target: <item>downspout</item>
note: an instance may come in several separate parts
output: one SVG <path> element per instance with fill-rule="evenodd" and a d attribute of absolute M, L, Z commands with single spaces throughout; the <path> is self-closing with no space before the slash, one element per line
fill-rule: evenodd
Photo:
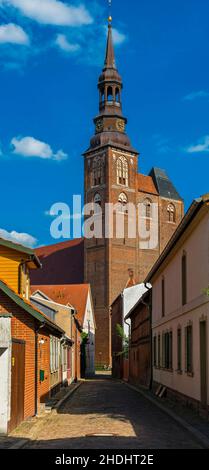
<path fill-rule="evenodd" d="M 36 330 L 35 328 L 35 415 L 37 415 L 38 409 L 38 335 L 41 329 L 43 329 L 45 325 L 45 321 L 44 323 L 40 325 Z"/>
<path fill-rule="evenodd" d="M 148 303 L 147 303 L 142 300 L 142 303 L 146 306 L 147 306 L 149 312 L 150 320 L 150 344 L 151 366 L 151 373 L 149 389 L 152 390 L 153 380 L 153 345 L 152 328 L 152 294 L 151 297 L 151 301 Z M 150 291 L 153 289 L 147 286 L 149 285 L 146 283 L 145 283 L 145 287 Z"/>
<path fill-rule="evenodd" d="M 71 349 L 71 379 L 75 379 L 75 377 L 73 377 L 73 373 L 75 376 L 75 362 L 76 344 L 76 332 L 75 335 L 74 352 L 74 358 L 73 356 L 73 346 Z M 75 322 L 75 317 L 76 311 L 75 309 L 71 309 L 71 339 L 73 339 L 73 325 Z M 74 362 L 73 360 L 74 359 Z"/>

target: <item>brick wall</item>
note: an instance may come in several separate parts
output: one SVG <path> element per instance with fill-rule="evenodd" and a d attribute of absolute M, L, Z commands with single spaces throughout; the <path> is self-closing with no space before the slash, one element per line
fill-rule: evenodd
<path fill-rule="evenodd" d="M 141 385 L 146 387 L 150 387 L 151 377 L 151 321 L 149 309 L 144 304 L 139 304 L 135 309 L 132 314 L 131 319 L 131 337 L 130 346 L 129 369 L 129 381 L 137 385 Z"/>
<path fill-rule="evenodd" d="M 35 413 L 35 321 L 32 317 L 19 307 L 12 301 L 6 295 L 0 291 L 0 311 L 4 311 L 12 313 L 11 325 L 12 337 L 14 339 L 25 340 L 25 386 L 24 397 L 25 395 L 24 404 L 24 419 L 33 416 Z"/>
<path fill-rule="evenodd" d="M 136 206 L 147 198 L 158 206 L 157 246 L 147 249 L 141 248 L 139 234 L 133 239 L 128 238 L 127 219 L 125 215 L 125 236 L 118 240 L 115 235 L 109 240 L 103 238 L 99 240 L 93 239 L 85 241 L 85 282 L 91 284 L 96 320 L 97 325 L 96 338 L 96 365 L 111 365 L 111 349 L 110 320 L 109 309 L 115 299 L 126 286 L 129 277 L 128 270 L 133 270 L 135 282 L 140 284 L 145 278 L 179 224 L 183 216 L 184 209 L 182 201 L 175 201 L 160 197 L 157 193 L 147 193 L 138 190 L 138 156 L 132 152 L 113 148 L 109 146 L 90 152 L 85 158 L 85 203 L 93 202 L 96 194 L 100 194 L 103 210 L 107 202 L 117 204 L 120 193 L 125 193 L 128 201 Z M 117 160 L 122 154 L 128 162 L 128 171 L 129 185 L 125 187 L 117 184 Z M 102 158 L 104 165 L 103 179 L 99 187 L 92 187 L 92 173 L 94 157 Z M 170 202 L 175 206 L 176 213 L 175 224 L 168 221 L 168 206 Z"/>

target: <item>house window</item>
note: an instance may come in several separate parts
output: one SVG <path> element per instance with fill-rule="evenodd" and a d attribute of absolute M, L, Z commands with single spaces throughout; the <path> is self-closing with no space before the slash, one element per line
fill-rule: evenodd
<path fill-rule="evenodd" d="M 168 221 L 172 223 L 175 223 L 176 221 L 176 213 L 175 206 L 173 204 L 169 204 L 167 209 L 168 215 Z"/>
<path fill-rule="evenodd" d="M 169 334 L 169 369 L 172 370 L 173 366 L 173 335 L 171 331 Z"/>
<path fill-rule="evenodd" d="M 117 184 L 121 185 L 128 186 L 128 163 L 125 157 L 119 157 L 117 161 Z"/>
<path fill-rule="evenodd" d="M 59 339 L 54 337 L 50 337 L 50 367 L 51 373 L 52 373 L 56 372 L 59 368 L 59 360 L 60 344 Z"/>
<path fill-rule="evenodd" d="M 187 304 L 187 256 L 185 252 L 182 257 L 182 304 L 183 306 Z"/>
<path fill-rule="evenodd" d="M 192 325 L 190 325 L 186 327 L 186 371 L 188 374 L 192 374 L 193 372 L 193 343 L 192 336 L 193 334 Z"/>
<path fill-rule="evenodd" d="M 182 369 L 182 339 L 181 328 L 178 328 L 177 335 L 177 370 L 180 372 Z"/>
<path fill-rule="evenodd" d="M 160 369 L 161 365 L 161 337 L 162 336 L 158 335 L 158 366 Z"/>
<path fill-rule="evenodd" d="M 165 280 L 163 276 L 162 281 L 162 317 L 166 316 L 165 315 Z"/>
<path fill-rule="evenodd" d="M 168 333 L 165 333 L 163 336 L 163 366 L 165 369 L 172 370 L 173 366 L 173 337 L 172 332 Z"/>
<path fill-rule="evenodd" d="M 155 335 L 153 342 L 153 357 L 154 367 L 158 366 L 157 365 L 157 340 Z"/>

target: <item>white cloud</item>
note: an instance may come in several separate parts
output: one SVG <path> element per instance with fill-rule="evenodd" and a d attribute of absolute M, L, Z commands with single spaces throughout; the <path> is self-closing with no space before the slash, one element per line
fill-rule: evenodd
<path fill-rule="evenodd" d="M 201 91 L 193 92 L 189 94 L 184 97 L 184 100 L 189 101 L 193 101 L 200 98 L 209 98 L 209 92 L 203 90 L 199 90 Z"/>
<path fill-rule="evenodd" d="M 13 231 L 9 232 L 3 229 L 0 229 L 0 238 L 10 241 L 14 243 L 20 244 L 24 246 L 34 248 L 37 244 L 37 239 L 30 235 L 26 233 L 19 233 L 15 231 Z"/>
<path fill-rule="evenodd" d="M 127 36 L 116 29 L 114 27 L 112 31 L 113 35 L 113 41 L 115 45 L 120 45 L 125 42 L 127 38 L 125 37 Z"/>
<path fill-rule="evenodd" d="M 44 159 L 49 159 L 58 161 L 67 160 L 68 155 L 61 150 L 55 153 L 53 151 L 50 145 L 44 142 L 38 140 L 32 137 L 14 137 L 11 142 L 13 149 L 13 153 L 25 157 L 36 157 Z"/>
<path fill-rule="evenodd" d="M 19 26 L 15 24 L 11 23 L 8 24 L 2 25 L 0 27 L 0 44 L 6 44 L 6 43 L 22 45 L 27 46 L 31 43 L 29 37 L 23 29 Z"/>
<path fill-rule="evenodd" d="M 205 153 L 209 153 L 209 135 L 207 135 L 201 139 L 196 145 L 192 145 L 186 148 L 186 152 L 189 153 L 200 153 L 204 152 Z"/>
<path fill-rule="evenodd" d="M 62 50 L 68 53 L 74 53 L 80 50 L 80 45 L 78 44 L 74 44 L 69 42 L 65 35 L 61 34 L 58 34 L 56 39 L 55 44 Z"/>
<path fill-rule="evenodd" d="M 78 26 L 91 24 L 93 21 L 93 19 L 88 11 L 84 5 L 76 6 L 71 6 L 59 0 L 4 0 L 4 2 L 15 7 L 20 10 L 23 15 L 38 22 L 42 24 L 46 24 L 64 26 Z"/>

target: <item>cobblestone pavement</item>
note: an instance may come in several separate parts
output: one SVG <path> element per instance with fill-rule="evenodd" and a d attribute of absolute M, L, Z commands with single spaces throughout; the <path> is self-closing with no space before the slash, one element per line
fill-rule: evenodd
<path fill-rule="evenodd" d="M 194 449 L 200 447 L 186 431 L 180 427 L 169 417 L 139 394 L 122 383 L 110 379 L 100 378 L 93 380 L 86 381 L 62 407 L 57 414 L 53 414 L 45 417 L 36 428 L 36 432 L 26 447 L 28 448 L 61 449 L 144 449 Z"/>

